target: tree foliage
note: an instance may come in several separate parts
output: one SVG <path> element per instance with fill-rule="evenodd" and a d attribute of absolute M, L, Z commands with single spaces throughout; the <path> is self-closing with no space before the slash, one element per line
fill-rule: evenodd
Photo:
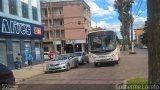
<path fill-rule="evenodd" d="M 130 26 L 132 22 L 133 24 L 133 17 L 131 13 L 130 12 L 132 6 L 133 0 L 115 0 L 114 6 L 118 13 L 119 13 L 119 17 L 118 18 L 122 24 L 121 29 L 121 34 L 123 38 L 123 45 L 128 45 L 129 43 L 130 33 L 129 29 L 130 31 Z"/>
<path fill-rule="evenodd" d="M 147 33 L 146 32 L 142 34 L 141 37 L 142 44 L 147 46 L 148 41 L 146 40 L 148 40 L 147 37 Z"/>

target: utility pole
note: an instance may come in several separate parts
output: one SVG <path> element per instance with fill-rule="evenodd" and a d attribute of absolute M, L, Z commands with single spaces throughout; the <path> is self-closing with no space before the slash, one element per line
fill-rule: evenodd
<path fill-rule="evenodd" d="M 133 33 L 133 22 L 134 22 L 132 9 L 132 2 L 129 3 L 131 3 L 131 7 L 130 11 L 131 17 L 130 15 L 131 19 L 131 23 L 130 21 L 131 27 L 131 52 L 128 53 L 130 54 L 136 54 L 136 52 L 134 50 L 134 46 Z"/>
<path fill-rule="evenodd" d="M 126 48 L 126 40 L 125 42 L 126 38 L 124 32 L 124 28 L 125 30 L 124 25 L 124 7 L 123 7 L 121 12 L 122 14 L 122 27 L 121 25 L 122 29 L 121 27 L 122 31 L 121 29 L 123 36 L 123 40 L 122 47 L 125 52 Z M 122 2 L 123 5 L 121 6 L 124 6 L 124 4 Z"/>

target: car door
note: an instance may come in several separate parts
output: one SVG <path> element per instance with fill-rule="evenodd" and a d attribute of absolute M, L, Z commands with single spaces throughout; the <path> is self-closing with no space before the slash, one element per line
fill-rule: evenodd
<path fill-rule="evenodd" d="M 74 67 L 74 59 L 71 57 L 69 57 L 69 59 L 70 67 Z"/>
<path fill-rule="evenodd" d="M 84 52 L 83 51 L 82 56 L 83 60 L 86 61 L 86 57 Z"/>
<path fill-rule="evenodd" d="M 87 62 L 88 61 L 88 57 L 86 53 L 84 53 L 84 61 Z"/>
<path fill-rule="evenodd" d="M 75 68 L 78 62 L 78 58 L 74 56 L 73 58 L 74 62 L 73 60 L 74 64 L 74 66 Z"/>

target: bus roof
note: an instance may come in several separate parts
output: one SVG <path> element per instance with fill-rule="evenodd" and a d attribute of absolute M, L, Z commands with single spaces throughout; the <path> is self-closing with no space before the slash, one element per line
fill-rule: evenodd
<path fill-rule="evenodd" d="M 96 31 L 92 31 L 87 34 L 90 34 L 91 33 L 104 31 L 111 32 L 112 32 L 116 33 L 112 30 L 94 30 Z"/>

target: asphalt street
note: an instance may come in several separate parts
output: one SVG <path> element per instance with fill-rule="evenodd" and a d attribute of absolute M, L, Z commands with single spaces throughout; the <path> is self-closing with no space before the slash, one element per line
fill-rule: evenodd
<path fill-rule="evenodd" d="M 136 49 L 137 54 L 129 55 L 128 52 L 121 52 L 121 59 L 119 64 L 117 65 L 109 64 L 105 64 L 95 68 L 93 64 L 93 63 L 86 64 L 82 65 L 77 68 L 74 68 L 69 71 L 62 71 L 44 74 L 34 77 L 22 82 L 18 85 L 18 90 L 116 90 L 118 84 L 122 84 L 124 80 L 136 77 L 147 77 L 148 75 L 148 62 L 147 49 Z"/>

